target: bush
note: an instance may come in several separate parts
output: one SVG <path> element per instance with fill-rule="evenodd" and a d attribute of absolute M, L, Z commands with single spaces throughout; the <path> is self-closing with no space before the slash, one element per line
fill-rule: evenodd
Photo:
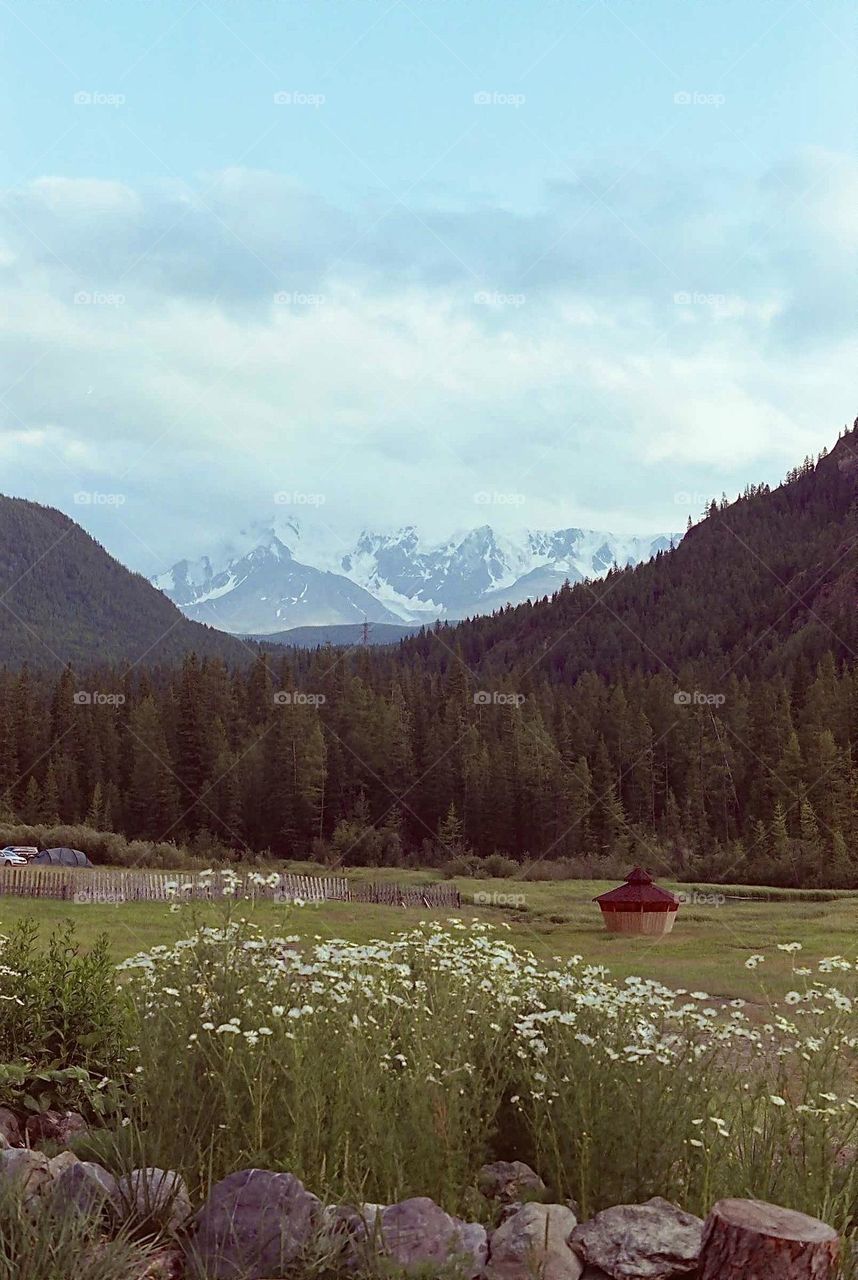
<path fill-rule="evenodd" d="M 217 859 L 210 856 L 211 849 L 197 849 L 194 856 L 185 847 L 166 842 L 131 840 L 120 834 L 102 831 L 83 825 L 26 825 L 14 823 L 0 823 L 0 847 L 7 844 L 36 846 L 40 848 L 65 847 L 80 849 L 96 864 L 124 867 L 143 867 L 151 869 L 191 869 L 195 866 L 204 866 Z"/>
<path fill-rule="evenodd" d="M 115 968 L 109 956 L 107 936 L 100 937 L 89 951 L 80 951 L 71 921 L 55 929 L 44 944 L 39 943 L 37 923 L 28 919 L 15 926 L 0 945 L 0 1101 L 39 1111 L 53 1106 L 80 1107 L 91 1114 L 103 1112 L 116 1102 L 117 1091 L 129 1068 L 129 1008 L 126 999 L 117 992 Z"/>
<path fill-rule="evenodd" d="M 481 860 L 482 869 L 481 873 L 484 878 L 514 878 L 521 876 L 521 864 L 499 853 L 495 852 Z"/>

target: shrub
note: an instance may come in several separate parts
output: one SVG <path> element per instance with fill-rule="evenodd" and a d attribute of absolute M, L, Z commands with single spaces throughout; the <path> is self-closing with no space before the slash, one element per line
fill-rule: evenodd
<path fill-rule="evenodd" d="M 157 869 L 189 869 L 196 865 L 205 866 L 215 859 L 209 849 L 197 849 L 195 858 L 185 847 L 168 842 L 157 842 L 142 840 L 130 840 L 118 833 L 101 831 L 83 824 L 71 825 L 28 825 L 8 822 L 0 824 L 0 847 L 7 844 L 30 845 L 45 848 L 66 846 L 81 849 L 94 864 Z"/>
<path fill-rule="evenodd" d="M 509 878 L 518 877 L 521 873 L 521 866 L 518 862 L 496 852 L 481 860 L 482 864 L 481 873 L 485 878 Z"/>
<path fill-rule="evenodd" d="M 57 1105 L 80 1106 L 91 1112 L 105 1110 L 128 1069 L 129 1007 L 116 990 L 115 968 L 109 956 L 107 937 L 102 935 L 87 952 L 79 949 L 72 922 L 57 927 L 42 945 L 34 920 L 17 923 L 0 944 L 0 1099 L 38 1110 Z"/>

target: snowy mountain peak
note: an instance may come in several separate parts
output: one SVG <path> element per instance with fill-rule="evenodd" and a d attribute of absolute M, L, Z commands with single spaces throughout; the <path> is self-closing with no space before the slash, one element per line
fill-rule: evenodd
<path fill-rule="evenodd" d="M 614 564 L 624 567 L 637 564 L 679 542 L 679 535 L 625 536 L 571 527 L 558 530 L 527 530 L 515 535 L 497 533 L 489 524 L 461 532 L 440 543 L 425 542 L 413 524 L 388 532 L 363 529 L 351 543 L 320 522 L 318 527 L 292 518 L 255 530 L 256 545 L 215 572 L 208 556 L 195 561 L 182 560 L 152 582 L 191 617 L 235 633 L 269 634 L 294 627 L 363 622 L 431 622 L 438 618 L 462 618 L 553 593 L 567 580 L 574 582 L 605 575 Z"/>

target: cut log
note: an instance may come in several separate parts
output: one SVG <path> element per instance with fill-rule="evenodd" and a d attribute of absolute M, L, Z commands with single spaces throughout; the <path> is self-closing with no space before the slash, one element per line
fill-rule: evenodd
<path fill-rule="evenodd" d="M 821 1221 L 803 1214 L 756 1200 L 724 1199 L 715 1204 L 705 1223 L 700 1260 L 700 1280 L 787 1280 L 830 1280 L 834 1276 L 839 1250 L 839 1238 L 834 1229 Z"/>

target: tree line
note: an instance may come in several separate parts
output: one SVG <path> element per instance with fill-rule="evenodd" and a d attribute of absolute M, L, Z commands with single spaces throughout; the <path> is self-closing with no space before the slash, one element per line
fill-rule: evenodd
<path fill-rule="evenodd" d="M 666 674 L 631 673 L 610 681 L 590 671 L 568 686 L 535 671 L 486 688 L 440 631 L 433 641 L 445 658 L 442 670 L 426 670 L 417 655 L 320 650 L 277 660 L 265 652 L 240 671 L 191 654 L 180 668 L 125 674 L 104 668 L 86 690 L 71 667 L 56 677 L 27 670 L 0 675 L 0 793 L 4 821 L 81 823 L 139 838 L 202 844 L 212 837 L 241 857 L 267 850 L 279 858 L 315 857 L 347 864 L 399 863 L 408 858 L 430 864 L 499 853 L 513 859 L 586 860 L 588 866 L 636 860 L 692 877 L 805 885 L 854 884 L 858 875 L 858 763 L 858 672 L 825 655 L 807 679 L 729 677 L 712 691 L 700 666 L 686 669 L 680 684 Z"/>

